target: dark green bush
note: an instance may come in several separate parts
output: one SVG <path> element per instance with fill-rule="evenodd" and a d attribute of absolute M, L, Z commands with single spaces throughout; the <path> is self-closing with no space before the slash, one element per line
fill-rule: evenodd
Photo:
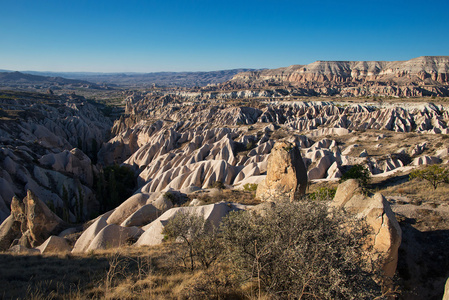
<path fill-rule="evenodd" d="M 211 183 L 209 187 L 211 188 L 224 189 L 226 188 L 225 184 L 223 182 L 219 181 L 215 181 Z"/>
<path fill-rule="evenodd" d="M 367 167 L 364 167 L 366 166 L 359 164 L 355 164 L 357 165 L 354 165 L 347 171 L 343 174 L 340 180 L 340 183 L 345 181 L 349 179 L 356 179 L 362 187 L 366 187 L 370 182 L 371 178 L 371 174 Z"/>

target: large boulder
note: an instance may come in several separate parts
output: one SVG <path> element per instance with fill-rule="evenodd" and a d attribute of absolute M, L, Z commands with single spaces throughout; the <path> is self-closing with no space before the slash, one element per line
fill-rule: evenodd
<path fill-rule="evenodd" d="M 285 198 L 292 200 L 296 199 L 305 194 L 308 180 L 307 177 L 307 172 L 299 150 L 294 144 L 284 141 L 276 142 L 268 159 L 267 176 L 258 186 L 255 197 L 263 201 L 274 201 Z"/>
<path fill-rule="evenodd" d="M 369 239 L 372 249 L 371 257 L 375 260 L 380 258 L 382 262 L 382 270 L 384 274 L 389 277 L 393 276 L 396 270 L 398 259 L 398 250 L 401 243 L 402 235 L 402 231 L 388 202 L 382 194 L 378 193 L 371 197 L 364 195 L 358 182 L 354 178 L 344 182 L 338 186 L 335 197 L 331 204 L 332 207 L 343 208 L 350 213 L 353 213 L 356 217 L 365 219 L 367 223 L 372 229 Z"/>

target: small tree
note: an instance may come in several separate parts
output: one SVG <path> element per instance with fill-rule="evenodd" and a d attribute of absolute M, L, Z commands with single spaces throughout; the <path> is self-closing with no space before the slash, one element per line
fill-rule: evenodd
<path fill-rule="evenodd" d="M 165 226 L 163 232 L 168 238 L 174 240 L 179 239 L 188 245 L 181 257 L 185 267 L 193 271 L 197 262 L 205 268 L 208 268 L 218 257 L 222 251 L 221 243 L 218 240 L 218 232 L 215 227 L 210 224 L 202 215 L 186 212 L 182 212 L 175 215 Z"/>
<path fill-rule="evenodd" d="M 449 171 L 447 168 L 440 165 L 430 165 L 423 169 L 415 170 L 411 172 L 409 176 L 411 180 L 415 178 L 422 180 L 426 180 L 433 188 L 435 190 L 438 186 L 439 185 L 445 183 L 449 183 Z"/>

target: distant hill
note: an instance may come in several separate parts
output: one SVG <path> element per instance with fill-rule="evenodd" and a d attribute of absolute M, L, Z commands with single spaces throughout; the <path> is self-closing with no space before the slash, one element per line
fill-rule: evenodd
<path fill-rule="evenodd" d="M 0 72 L 0 85 L 61 85 L 84 86 L 94 88 L 97 86 L 90 82 L 82 80 L 68 79 L 60 77 L 52 77 L 36 75 L 19 72 Z"/>
<path fill-rule="evenodd" d="M 171 87 L 176 86 L 184 87 L 205 86 L 209 84 L 217 84 L 225 82 L 229 80 L 235 75 L 239 73 L 254 70 L 248 69 L 234 69 L 230 70 L 225 70 L 205 72 L 165 72 L 143 73 L 102 73 L 68 72 L 59 73 L 45 72 L 27 71 L 26 73 L 37 75 L 56 76 L 80 80 L 85 80 L 90 82 L 94 82 L 98 84 L 110 84 L 114 85 L 135 87 L 136 86 L 150 86 L 154 84 L 160 86 L 167 86 Z"/>

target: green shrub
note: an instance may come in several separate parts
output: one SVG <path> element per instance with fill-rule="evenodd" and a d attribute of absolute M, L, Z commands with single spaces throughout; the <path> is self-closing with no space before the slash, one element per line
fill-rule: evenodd
<path fill-rule="evenodd" d="M 336 191 L 336 188 L 320 187 L 319 189 L 315 191 L 308 195 L 310 200 L 317 201 L 329 201 L 333 199 L 335 195 Z"/>
<path fill-rule="evenodd" d="M 355 164 L 357 165 L 354 165 L 347 171 L 343 174 L 340 180 L 340 183 L 345 181 L 349 179 L 356 179 L 362 187 L 366 187 L 369 183 L 371 179 L 371 175 L 369 170 L 368 169 L 368 168 L 363 165 L 359 164 Z"/>
<path fill-rule="evenodd" d="M 95 176 L 94 184 L 94 188 L 96 192 L 96 197 L 100 204 L 100 213 L 102 213 L 115 208 L 132 195 L 137 185 L 136 176 L 131 168 L 123 165 L 111 165 L 113 166 L 108 166 L 99 172 L 98 176 Z"/>
<path fill-rule="evenodd" d="M 251 183 L 247 183 L 243 185 L 243 189 L 244 191 L 248 191 L 252 192 L 257 190 L 258 184 Z"/>
<path fill-rule="evenodd" d="M 248 151 L 256 147 L 256 144 L 252 141 L 251 141 L 247 143 L 245 147 Z"/>

